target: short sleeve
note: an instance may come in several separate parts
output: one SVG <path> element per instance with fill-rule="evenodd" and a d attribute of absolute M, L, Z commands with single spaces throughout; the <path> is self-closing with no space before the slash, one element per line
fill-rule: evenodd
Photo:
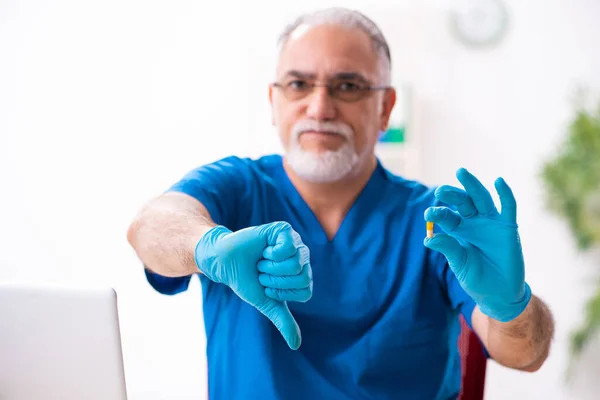
<path fill-rule="evenodd" d="M 213 221 L 232 230 L 238 230 L 246 219 L 250 207 L 248 203 L 253 185 L 254 175 L 251 165 L 252 160 L 231 156 L 212 163 L 202 166 L 190 171 L 168 189 L 168 192 L 181 192 L 193 197 L 206 207 Z"/>
<path fill-rule="evenodd" d="M 246 219 L 244 214 L 249 212 L 249 194 L 252 186 L 251 181 L 253 175 L 250 164 L 251 160 L 234 157 L 229 157 L 201 166 L 188 172 L 178 181 L 168 188 L 167 192 L 178 192 L 186 194 L 196 199 L 206 207 L 213 221 L 232 230 L 238 230 Z M 162 276 L 144 267 L 145 276 L 148 282 L 158 293 L 169 295 L 174 295 L 186 291 L 189 285 L 191 276 L 173 278 Z"/>
<path fill-rule="evenodd" d="M 177 277 L 176 278 L 170 277 L 166 277 L 158 274 L 151 271 L 147 268 L 144 268 L 145 275 L 148 282 L 156 291 L 162 294 L 167 295 L 174 295 L 179 293 L 184 292 L 188 289 L 189 284 L 191 280 L 191 276 Z"/>

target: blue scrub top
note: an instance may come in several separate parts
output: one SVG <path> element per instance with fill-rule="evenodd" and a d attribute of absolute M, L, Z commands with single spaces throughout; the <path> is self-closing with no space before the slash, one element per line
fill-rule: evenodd
<path fill-rule="evenodd" d="M 475 303 L 462 289 L 442 255 L 423 246 L 426 229 L 423 215 L 426 208 L 437 204 L 432 188 L 394 175 L 379 164 L 347 215 L 334 238 L 329 240 L 321 225 L 288 178 L 279 155 L 270 155 L 258 159 L 226 158 L 192 171 L 169 189 L 191 195 L 205 205 L 214 221 L 232 230 L 278 221 L 288 221 L 310 249 L 314 285 L 312 299 L 305 303 L 287 303 L 302 331 L 302 344 L 298 351 L 290 350 L 272 323 L 254 308 L 241 300 L 225 285 L 215 283 L 201 275 L 207 346 L 209 398 L 218 400 L 397 399 L 456 399 L 460 390 L 460 361 L 457 343 L 460 328 L 458 316 L 462 313 L 470 326 Z M 149 283 L 161 294 L 176 294 L 187 289 L 191 277 L 166 278 L 145 270 Z"/>

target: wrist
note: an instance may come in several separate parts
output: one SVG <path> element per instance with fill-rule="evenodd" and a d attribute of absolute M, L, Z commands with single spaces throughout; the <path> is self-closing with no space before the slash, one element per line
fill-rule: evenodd
<path fill-rule="evenodd" d="M 532 297 L 531 287 L 524 281 L 524 288 L 522 296 L 513 302 L 500 304 L 478 304 L 479 308 L 482 313 L 495 320 L 501 322 L 509 322 L 515 319 L 522 314 L 529 304 Z"/>
<path fill-rule="evenodd" d="M 222 225 L 216 225 L 205 232 L 196 244 L 194 252 L 194 257 L 198 271 L 210 279 L 216 282 L 221 282 L 218 272 L 217 265 L 217 256 L 216 245 L 222 238 L 233 232 Z"/>

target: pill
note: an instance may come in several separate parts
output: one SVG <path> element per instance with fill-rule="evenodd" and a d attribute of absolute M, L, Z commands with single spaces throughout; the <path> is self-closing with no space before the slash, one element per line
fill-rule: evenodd
<path fill-rule="evenodd" d="M 433 231 L 434 229 L 434 223 L 428 221 L 426 224 L 427 236 L 428 238 L 432 238 L 434 235 Z"/>

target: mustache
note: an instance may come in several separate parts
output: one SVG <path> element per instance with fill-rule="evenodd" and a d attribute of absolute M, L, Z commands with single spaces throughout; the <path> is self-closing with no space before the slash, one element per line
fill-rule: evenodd
<path fill-rule="evenodd" d="M 327 121 L 323 122 L 311 120 L 301 120 L 294 125 L 292 129 L 292 134 L 294 138 L 298 138 L 299 135 L 306 131 L 323 132 L 340 135 L 346 139 L 352 139 L 354 136 L 354 131 L 349 125 L 339 122 L 329 122 Z"/>

